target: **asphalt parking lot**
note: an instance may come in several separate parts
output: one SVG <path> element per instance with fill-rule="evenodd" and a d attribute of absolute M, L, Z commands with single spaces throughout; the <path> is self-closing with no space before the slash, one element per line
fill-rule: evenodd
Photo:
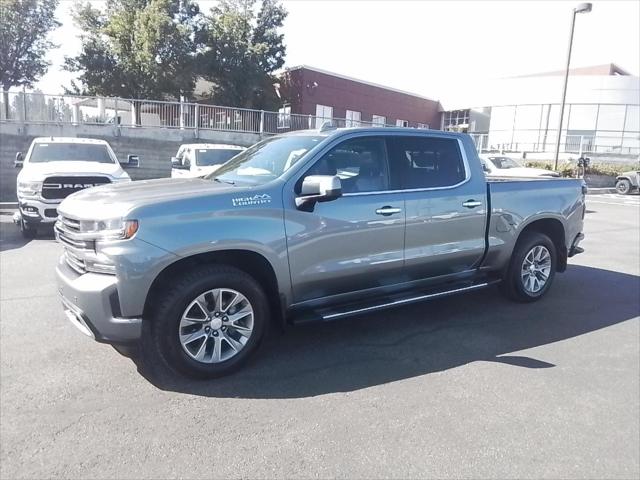
<path fill-rule="evenodd" d="M 589 196 L 583 254 L 572 259 L 567 273 L 557 276 L 551 292 L 543 301 L 530 305 L 511 304 L 492 289 L 336 323 L 299 328 L 272 337 L 248 367 L 233 376 L 210 382 L 187 381 L 141 369 L 130 359 L 81 335 L 63 316 L 54 285 L 54 266 L 61 249 L 50 236 L 24 242 L 6 212 L 0 216 L 0 375 L 0 477 L 5 478 L 263 478 L 267 477 L 416 478 L 639 478 L 640 469 L 640 197 Z"/>

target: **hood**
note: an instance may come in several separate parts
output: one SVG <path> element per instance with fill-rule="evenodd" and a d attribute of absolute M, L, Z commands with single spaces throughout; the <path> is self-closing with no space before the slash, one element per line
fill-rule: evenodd
<path fill-rule="evenodd" d="M 521 167 L 523 168 L 499 169 L 492 171 L 490 176 L 503 177 L 551 177 L 560 176 L 557 173 L 549 170 L 536 168 Z"/>
<path fill-rule="evenodd" d="M 196 167 L 190 170 L 172 168 L 172 174 L 171 174 L 173 178 L 186 178 L 203 177 L 212 173 L 219 169 L 221 165 L 214 165 L 212 166 Z"/>
<path fill-rule="evenodd" d="M 188 178 L 180 179 L 165 178 L 160 179 L 120 183 L 116 183 L 82 190 L 71 195 L 62 202 L 58 210 L 75 218 L 91 220 L 92 219 L 112 218 L 124 216 L 134 208 L 161 203 L 165 201 L 183 199 L 218 193 L 225 193 L 232 190 L 241 190 L 230 185 L 197 178 Z"/>
<path fill-rule="evenodd" d="M 27 178 L 32 181 L 41 181 L 48 176 L 53 175 L 60 174 L 64 175 L 68 174 L 75 175 L 107 175 L 113 177 L 129 177 L 122 168 L 119 163 L 104 163 L 88 161 L 84 162 L 80 161 L 53 161 L 51 162 L 41 162 L 35 163 L 25 162 L 23 169 L 19 172 L 19 176 Z"/>

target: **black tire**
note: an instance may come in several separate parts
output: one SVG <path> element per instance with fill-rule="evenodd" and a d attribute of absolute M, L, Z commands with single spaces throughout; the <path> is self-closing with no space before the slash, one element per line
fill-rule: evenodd
<path fill-rule="evenodd" d="M 269 308 L 266 295 L 257 282 L 247 273 L 230 266 L 209 264 L 197 267 L 178 276 L 171 283 L 169 287 L 155 295 L 159 303 L 152 311 L 150 318 L 143 319 L 142 353 L 146 361 L 154 364 L 160 362 L 176 372 L 194 378 L 209 379 L 228 375 L 242 366 L 259 347 L 269 323 Z M 229 359 L 216 363 L 202 363 L 187 355 L 179 341 L 179 329 L 181 317 L 187 307 L 196 297 L 209 290 L 218 288 L 232 289 L 244 295 L 253 309 L 253 328 L 251 335 L 242 349 Z"/>
<path fill-rule="evenodd" d="M 31 225 L 23 219 L 21 219 L 20 222 L 20 230 L 23 237 L 23 238 L 28 239 L 34 239 L 37 235 L 37 227 L 32 225 Z"/>
<path fill-rule="evenodd" d="M 617 193 L 624 195 L 630 194 L 631 190 L 631 184 L 629 180 L 627 179 L 621 179 L 616 182 L 616 189 Z"/>
<path fill-rule="evenodd" d="M 536 232 L 528 232 L 519 238 L 512 255 L 508 269 L 501 284 L 501 290 L 511 300 L 523 303 L 527 303 L 536 301 L 543 297 L 550 287 L 554 279 L 557 263 L 557 253 L 555 245 L 547 235 Z M 532 293 L 525 288 L 525 282 L 522 276 L 522 269 L 525 258 L 536 246 L 542 246 L 548 251 L 550 258 L 550 271 L 545 284 L 538 292 Z"/>

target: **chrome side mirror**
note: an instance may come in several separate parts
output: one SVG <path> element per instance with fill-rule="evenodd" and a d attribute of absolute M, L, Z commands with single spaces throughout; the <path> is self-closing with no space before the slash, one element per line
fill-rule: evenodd
<path fill-rule="evenodd" d="M 311 211 L 316 202 L 324 202 L 334 200 L 342 196 L 341 180 L 338 176 L 322 175 L 312 175 L 304 178 L 299 196 L 295 199 L 296 207 L 301 210 Z"/>

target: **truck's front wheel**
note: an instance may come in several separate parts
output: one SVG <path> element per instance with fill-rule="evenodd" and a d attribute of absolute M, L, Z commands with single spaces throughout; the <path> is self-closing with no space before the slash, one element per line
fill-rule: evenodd
<path fill-rule="evenodd" d="M 557 261 L 555 245 L 547 235 L 536 232 L 529 232 L 520 238 L 514 250 L 507 273 L 503 278 L 502 289 L 507 296 L 513 300 L 521 302 L 532 302 L 538 300 L 547 292 L 551 285 L 555 275 Z"/>
<path fill-rule="evenodd" d="M 203 378 L 213 378 L 228 374 L 240 367 L 258 347 L 268 323 L 269 310 L 266 297 L 260 286 L 251 276 L 233 267 L 218 265 L 206 265 L 190 271 L 171 282 L 171 286 L 157 296 L 159 303 L 153 310 L 152 318 L 145 320 L 143 351 L 155 357 L 159 355 L 171 368 L 189 376 Z"/>
<path fill-rule="evenodd" d="M 19 225 L 22 236 L 26 239 L 34 239 L 37 235 L 37 227 L 24 220 L 23 217 L 20 221 Z"/>

